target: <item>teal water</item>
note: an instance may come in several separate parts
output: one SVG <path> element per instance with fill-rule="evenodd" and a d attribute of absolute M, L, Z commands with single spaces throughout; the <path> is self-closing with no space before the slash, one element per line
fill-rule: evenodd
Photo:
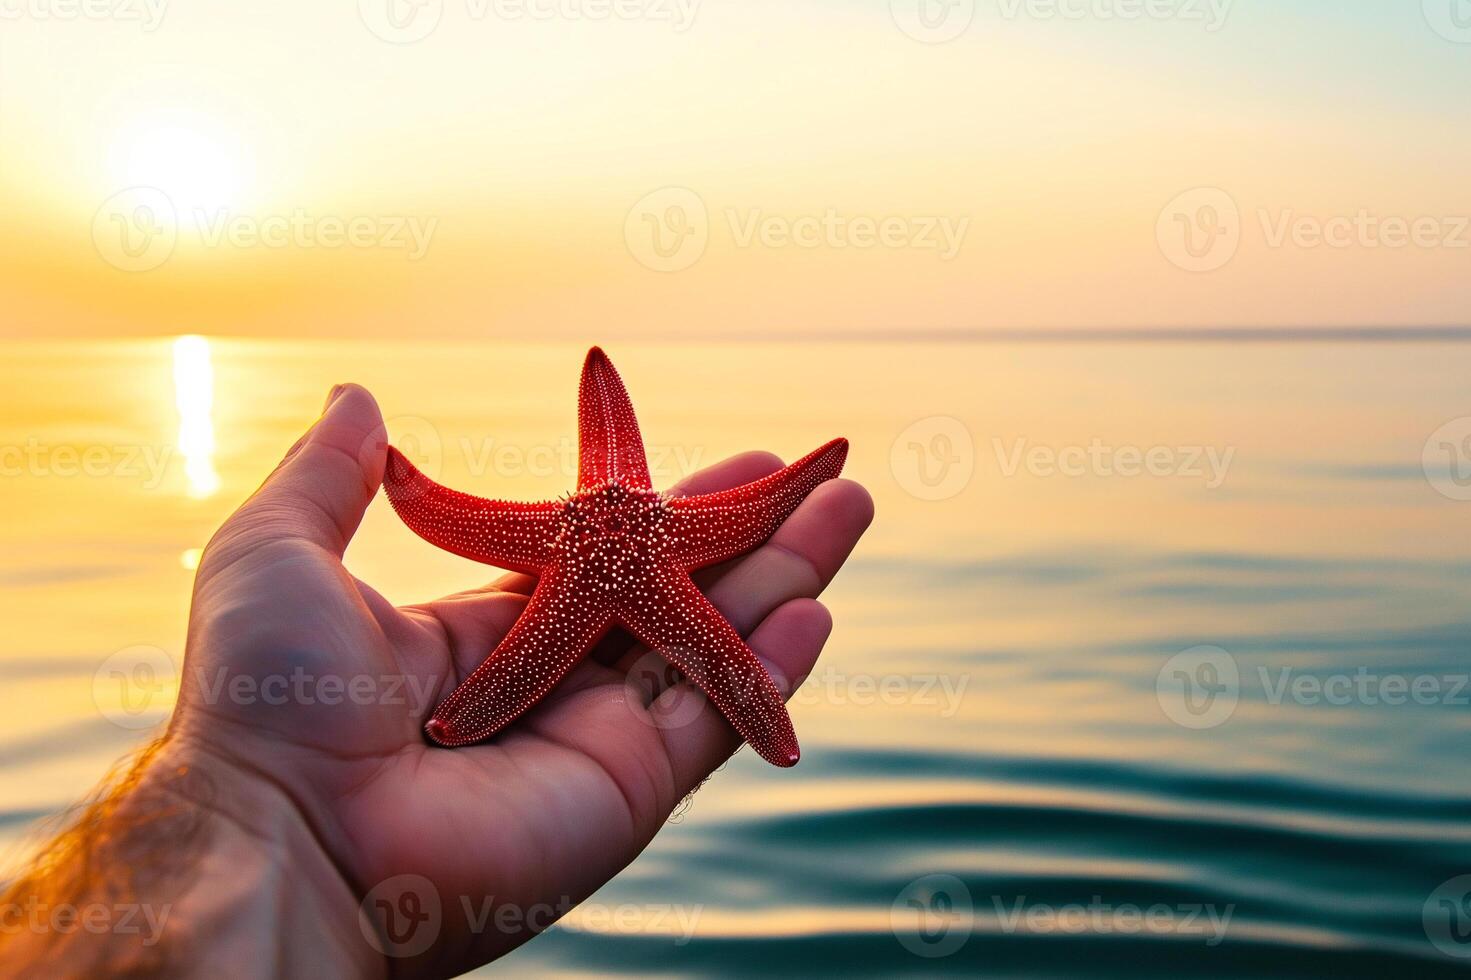
<path fill-rule="evenodd" d="M 761 445 L 791 457 L 838 433 L 854 439 L 851 473 L 873 489 L 879 515 L 871 534 L 827 595 L 838 629 L 792 712 L 805 750 L 798 768 L 777 772 L 743 751 L 692 797 L 638 861 L 559 925 L 482 973 L 488 976 L 666 975 L 671 976 L 1431 976 L 1459 974 L 1470 963 L 1471 824 L 1469 607 L 1471 441 L 1470 344 L 836 344 L 832 345 L 631 345 L 610 348 L 633 393 L 648 442 L 678 449 L 697 464 Z M 158 482 L 123 474 L 66 478 L 34 471 L 6 478 L 12 512 L 0 550 L 3 613 L 15 629 L 0 651 L 0 831 L 19 855 L 32 822 L 65 806 L 150 731 L 110 722 L 92 694 L 93 676 L 108 653 L 140 642 L 179 652 L 190 578 L 183 560 L 311 417 L 327 385 L 350 377 L 373 387 L 397 431 L 436 442 L 448 484 L 519 497 L 564 491 L 565 473 L 503 464 L 476 473 L 462 439 L 487 434 L 518 450 L 550 445 L 570 434 L 577 349 L 561 346 L 371 348 L 220 341 L 213 344 L 216 495 L 191 498 L 179 459 Z M 12 346 L 2 442 L 169 447 L 177 430 L 167 344 Z M 479 570 L 416 545 L 377 504 L 347 557 L 352 569 L 403 602 L 475 584 Z M 1128 448 L 1170 450 L 1171 466 L 1126 476 Z M 1031 450 L 1072 458 L 1098 443 L 1113 455 L 1064 472 Z"/>

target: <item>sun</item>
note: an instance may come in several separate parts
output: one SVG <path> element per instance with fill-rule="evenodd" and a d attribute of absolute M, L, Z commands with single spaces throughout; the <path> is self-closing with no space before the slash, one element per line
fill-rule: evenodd
<path fill-rule="evenodd" d="M 114 180 L 122 187 L 149 187 L 164 192 L 180 213 L 194 211 L 215 212 L 239 207 L 250 167 L 247 149 L 231 134 L 208 119 L 164 118 L 134 124 L 118 136 L 110 157 Z"/>

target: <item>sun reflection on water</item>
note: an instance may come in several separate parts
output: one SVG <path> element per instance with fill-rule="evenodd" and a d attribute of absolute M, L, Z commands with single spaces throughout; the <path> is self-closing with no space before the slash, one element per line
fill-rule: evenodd
<path fill-rule="evenodd" d="M 189 496 L 202 499 L 212 496 L 220 488 L 220 480 L 213 463 L 215 440 L 212 416 L 214 378 L 209 343 L 204 337 L 190 335 L 176 338 L 173 348 L 173 370 L 176 404 L 180 419 L 177 448 L 184 456 Z"/>

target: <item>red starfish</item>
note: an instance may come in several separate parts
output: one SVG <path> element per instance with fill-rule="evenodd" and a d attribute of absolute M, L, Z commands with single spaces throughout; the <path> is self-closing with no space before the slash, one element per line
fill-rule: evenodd
<path fill-rule="evenodd" d="M 627 391 L 602 349 L 594 347 L 585 360 L 579 394 L 580 459 L 576 493 L 560 501 L 527 504 L 487 500 L 442 487 L 424 476 L 398 451 L 390 448 L 384 486 L 393 508 L 411 529 L 436 546 L 470 559 L 540 577 L 525 611 L 489 657 L 437 709 L 424 729 L 431 740 L 445 746 L 465 745 L 491 736 L 543 698 L 615 622 L 662 655 L 700 689 L 765 760 L 781 767 L 795 765 L 801 753 L 782 696 L 753 651 L 690 579 L 691 571 L 741 555 L 766 541 L 814 488 L 841 473 L 848 441 L 838 438 L 784 469 L 745 486 L 699 496 L 671 497 L 653 491 L 639 428 Z"/>

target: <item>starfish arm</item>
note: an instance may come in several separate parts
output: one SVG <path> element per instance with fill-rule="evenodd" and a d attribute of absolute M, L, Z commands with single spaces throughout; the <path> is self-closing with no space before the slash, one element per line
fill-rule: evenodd
<path fill-rule="evenodd" d="M 802 459 L 762 479 L 740 487 L 703 495 L 673 498 L 666 502 L 669 513 L 665 526 L 671 559 L 691 571 L 743 554 L 764 542 L 817 486 L 840 475 L 848 451 L 847 439 L 835 439 Z"/>
<path fill-rule="evenodd" d="M 483 740 L 504 728 L 545 696 L 585 654 L 613 622 L 606 601 L 588 597 L 586 582 L 579 586 L 568 572 L 555 566 L 542 575 L 523 613 L 488 658 L 439 705 L 424 729 L 430 740 L 445 746 L 459 746 Z"/>
<path fill-rule="evenodd" d="M 563 506 L 560 502 L 518 503 L 489 500 L 445 488 L 426 477 L 397 450 L 390 447 L 384 479 L 385 493 L 397 514 L 413 531 L 432 544 L 463 557 L 515 571 L 539 573 L 552 562 Z"/>
<path fill-rule="evenodd" d="M 645 453 L 637 420 L 627 392 L 618 374 L 601 348 L 595 347 L 589 351 L 584 364 L 579 393 L 579 458 L 578 491 L 586 490 L 611 482 L 617 482 L 628 489 L 643 490 L 652 489 Z"/>
<path fill-rule="evenodd" d="M 732 626 L 684 572 L 671 571 L 657 577 L 655 585 L 630 608 L 619 608 L 617 618 L 627 629 L 680 670 L 706 696 L 762 758 L 776 766 L 791 767 L 799 760 L 800 750 L 783 697 L 762 663 Z"/>

